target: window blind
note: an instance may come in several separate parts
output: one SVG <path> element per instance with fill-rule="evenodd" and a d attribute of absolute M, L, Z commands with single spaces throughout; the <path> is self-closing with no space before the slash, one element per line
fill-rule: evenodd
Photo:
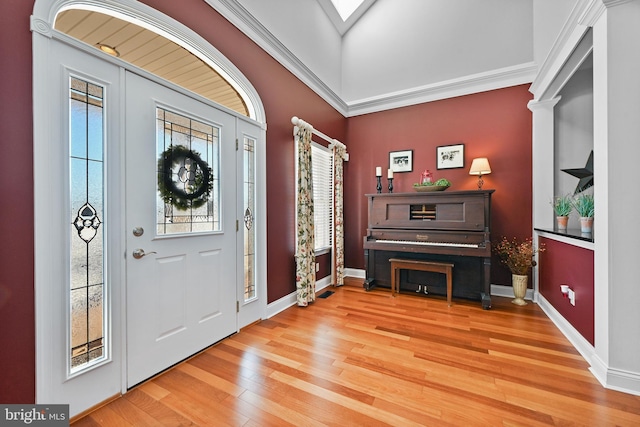
<path fill-rule="evenodd" d="M 312 160 L 312 169 L 314 208 L 315 251 L 330 248 L 332 243 L 333 188 L 332 182 L 333 170 L 333 154 L 331 150 L 319 144 L 312 142 L 311 146 Z"/>

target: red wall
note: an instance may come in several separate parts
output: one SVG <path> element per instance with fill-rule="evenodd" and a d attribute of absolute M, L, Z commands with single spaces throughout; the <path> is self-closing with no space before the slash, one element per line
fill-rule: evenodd
<path fill-rule="evenodd" d="M 35 398 L 35 340 L 34 297 L 33 170 L 33 153 L 31 39 L 29 19 L 33 5 L 31 1 L 17 0 L 3 0 L 0 8 L 0 62 L 0 114 L 3 118 L 1 126 L 0 155 L 4 185 L 0 185 L 0 385 L 0 403 L 32 403 Z"/>
<path fill-rule="evenodd" d="M 550 304 L 587 340 L 595 346 L 594 331 L 594 254 L 592 250 L 582 248 L 547 238 L 540 238 L 539 241 L 545 244 L 545 251 L 539 254 L 539 291 Z M 568 298 L 563 297 L 559 286 L 563 284 L 568 284 L 575 292 L 575 306 L 571 305 Z"/>
<path fill-rule="evenodd" d="M 468 175 L 472 159 L 476 157 L 488 157 L 493 172 L 484 178 L 484 189 L 496 189 L 492 197 L 492 240 L 497 241 L 502 236 L 531 237 L 532 223 L 532 194 L 531 113 L 526 106 L 531 97 L 527 84 L 513 87 L 349 118 L 346 144 L 351 157 L 345 169 L 345 263 L 347 267 L 364 268 L 362 241 L 367 229 L 367 208 L 365 194 L 376 192 L 375 166 L 383 167 L 383 191 L 387 191 L 386 169 L 389 163 L 389 151 L 413 149 L 413 172 L 394 174 L 394 192 L 413 192 L 412 184 L 418 181 L 423 169 L 430 169 L 435 179 L 445 177 L 452 182 L 451 190 L 477 189 L 477 177 Z M 464 143 L 464 168 L 436 170 L 436 146 Z M 492 264 L 492 283 L 510 285 L 510 274 L 494 257 Z"/>
<path fill-rule="evenodd" d="M 531 119 L 525 103 L 531 98 L 524 86 L 436 102 L 353 118 L 347 120 L 209 6 L 200 0 L 165 1 L 161 0 L 141 0 L 147 4 L 192 28 L 219 50 L 241 70 L 258 91 L 266 109 L 268 127 L 266 144 L 267 156 L 267 177 L 268 301 L 272 302 L 295 291 L 294 238 L 295 192 L 293 143 L 291 117 L 295 115 L 306 120 L 325 133 L 347 143 L 352 159 L 345 166 L 345 193 L 346 267 L 362 268 L 362 237 L 366 231 L 366 208 L 364 194 L 375 191 L 374 167 L 387 165 L 389 150 L 414 149 L 414 173 L 396 175 L 396 191 L 408 190 L 422 169 L 428 168 L 452 180 L 454 189 L 474 189 L 475 179 L 466 174 L 471 158 L 489 156 L 494 173 L 486 178 L 486 188 L 496 188 L 493 216 L 493 234 L 527 235 L 531 227 Z M 1 71 L 0 88 L 0 109 L 3 118 L 0 157 L 3 161 L 3 177 L 21 185 L 1 185 L 0 258 L 0 402 L 27 403 L 35 400 L 35 354 L 33 228 L 33 207 L 32 56 L 29 23 L 34 1 L 22 0 L 5 0 L 0 3 L 0 39 L 12 42 L 0 44 Z M 435 171 L 435 146 L 459 142 L 465 143 L 465 169 L 442 172 Z M 494 282 L 509 283 L 498 275 Z"/>

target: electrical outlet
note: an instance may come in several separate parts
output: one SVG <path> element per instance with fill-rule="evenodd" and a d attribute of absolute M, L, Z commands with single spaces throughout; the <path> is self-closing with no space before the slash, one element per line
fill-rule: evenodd
<path fill-rule="evenodd" d="M 569 288 L 568 291 L 568 297 L 570 302 L 572 306 L 575 306 L 575 292 L 574 290 Z"/>
<path fill-rule="evenodd" d="M 319 263 L 315 263 L 315 271 L 318 272 L 319 272 Z"/>

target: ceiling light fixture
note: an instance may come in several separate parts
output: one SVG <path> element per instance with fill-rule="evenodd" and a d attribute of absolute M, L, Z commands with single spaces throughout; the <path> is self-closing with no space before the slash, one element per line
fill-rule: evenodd
<path fill-rule="evenodd" d="M 105 44 L 99 43 L 98 42 L 97 46 L 100 50 L 110 55 L 118 57 L 120 56 L 120 54 L 115 47 L 112 47 Z"/>

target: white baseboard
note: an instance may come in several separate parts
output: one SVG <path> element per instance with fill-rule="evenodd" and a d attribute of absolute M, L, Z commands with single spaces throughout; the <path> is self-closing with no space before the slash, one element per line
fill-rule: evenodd
<path fill-rule="evenodd" d="M 266 318 L 270 318 L 292 306 L 296 305 L 297 301 L 296 291 L 289 294 L 267 305 L 267 309 Z M 316 282 L 316 293 L 327 287 L 331 284 L 331 275 L 317 281 Z"/>
<path fill-rule="evenodd" d="M 601 383 L 606 388 L 638 396 L 640 396 L 640 374 L 633 372 L 616 369 L 608 367 L 604 370 L 592 366 L 590 369 L 593 374 Z"/>
<path fill-rule="evenodd" d="M 346 268 L 344 270 L 344 275 L 350 277 L 360 278 L 364 279 L 366 276 L 365 270 L 362 269 Z"/>
<path fill-rule="evenodd" d="M 494 296 L 501 297 L 514 298 L 513 289 L 511 286 L 492 284 L 491 287 L 491 295 Z M 534 301 L 534 293 L 532 289 L 527 289 L 524 299 Z"/>
<path fill-rule="evenodd" d="M 575 348 L 590 365 L 589 369 L 596 379 L 606 388 L 619 391 L 630 394 L 640 395 L 640 374 L 633 372 L 616 369 L 610 367 L 604 363 L 597 354 L 594 347 L 540 294 L 537 294 L 538 304 L 545 313 L 565 336 Z"/>
<path fill-rule="evenodd" d="M 552 305 L 540 294 L 537 295 L 538 304 L 547 316 L 563 334 L 590 365 L 594 366 L 595 349 Z"/>

